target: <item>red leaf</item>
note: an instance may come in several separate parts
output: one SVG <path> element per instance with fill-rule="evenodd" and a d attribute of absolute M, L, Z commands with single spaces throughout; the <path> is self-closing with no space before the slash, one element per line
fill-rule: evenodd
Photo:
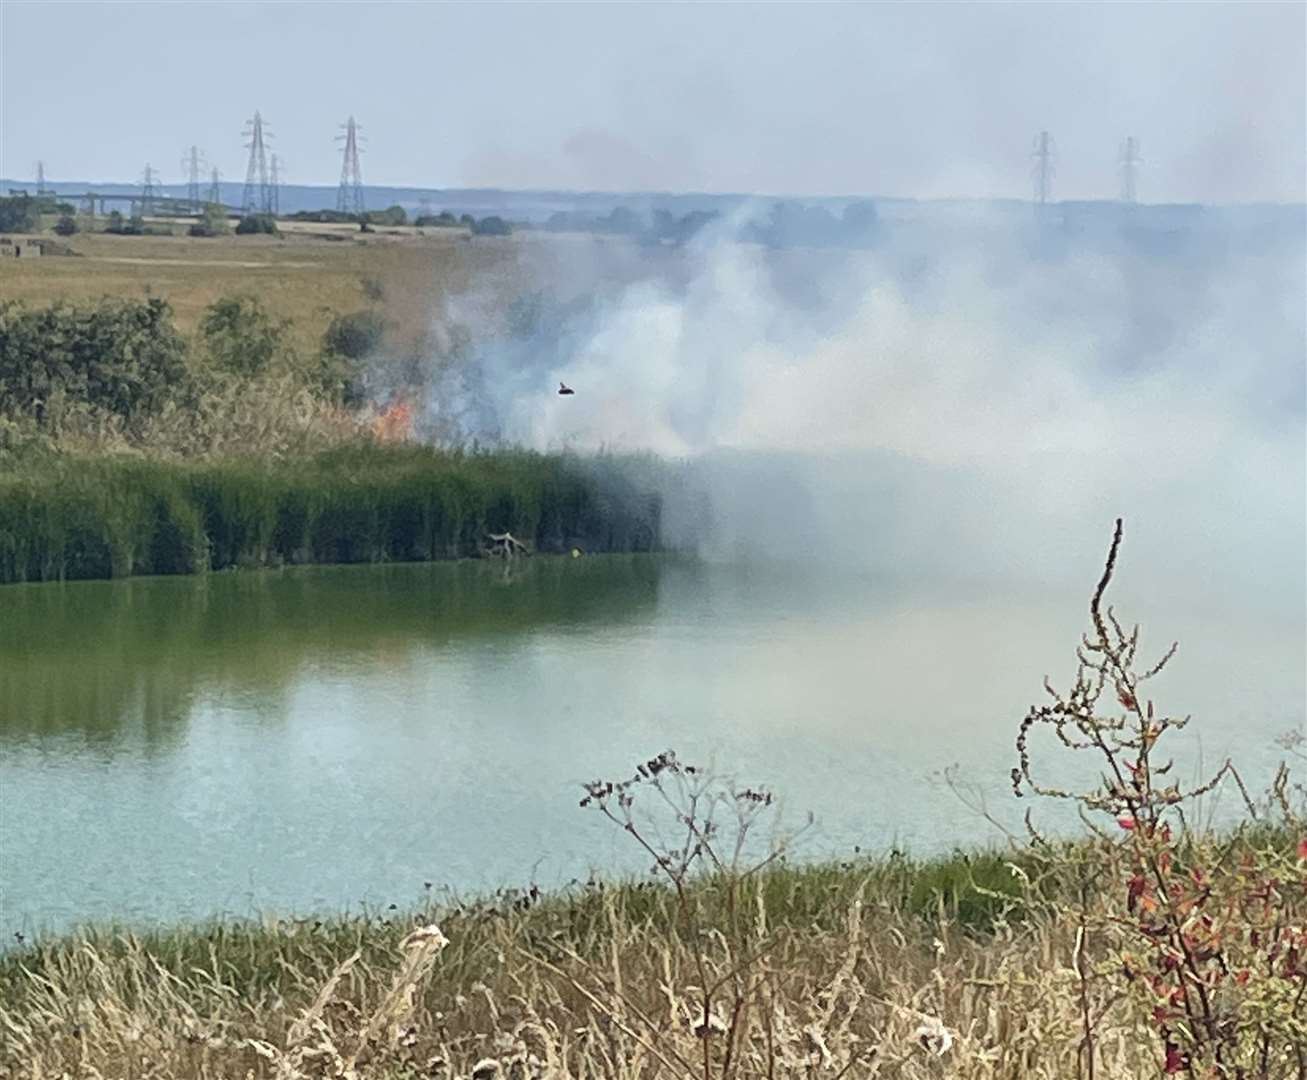
<path fill-rule="evenodd" d="M 1307 860 L 1307 837 L 1306 837 L 1300 841 L 1297 848 L 1297 854 L 1300 859 Z"/>
<path fill-rule="evenodd" d="M 1184 1059 L 1178 1047 L 1174 1044 L 1167 1043 L 1165 1051 L 1165 1065 L 1164 1070 L 1166 1074 L 1173 1074 L 1181 1072 L 1186 1067 Z"/>
<path fill-rule="evenodd" d="M 1124 830 L 1133 830 L 1136 826 L 1136 820 L 1132 817 L 1123 816 L 1117 819 L 1120 827 Z"/>
<path fill-rule="evenodd" d="M 1118 700 L 1126 709 L 1134 709 L 1138 706 L 1134 696 L 1128 689 L 1120 689 L 1118 692 Z"/>
<path fill-rule="evenodd" d="M 1127 907 L 1129 912 L 1133 913 L 1137 905 L 1139 898 L 1145 894 L 1147 884 L 1144 878 L 1140 875 L 1134 875 L 1128 883 Z"/>

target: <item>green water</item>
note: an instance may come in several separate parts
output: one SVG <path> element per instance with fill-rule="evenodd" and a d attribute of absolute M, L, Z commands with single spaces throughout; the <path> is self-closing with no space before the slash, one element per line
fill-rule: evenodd
<path fill-rule="evenodd" d="M 957 761 L 988 795 L 991 813 L 1016 825 L 1021 808 L 1005 792 L 1015 726 L 1046 673 L 1069 675 L 1067 656 L 1082 626 L 1083 597 L 1017 597 L 1008 590 L 923 590 L 868 577 L 619 556 L 533 560 L 517 573 L 480 563 L 323 568 L 0 588 L 0 932 L 8 937 L 88 920 L 146 921 L 210 915 L 321 911 L 416 900 L 428 884 L 468 891 L 530 881 L 555 885 L 590 872 L 643 867 L 627 838 L 576 807 L 582 781 L 624 775 L 634 763 L 666 748 L 780 792 L 790 821 L 812 810 L 818 821 L 802 852 L 818 855 L 901 844 L 932 851 L 993 836 L 932 774 Z M 1205 761 L 1235 751 L 1254 773 L 1270 763 L 1274 734 L 1303 723 L 1302 627 L 1249 618 L 1240 623 L 1169 612 L 1166 632 L 1187 642 L 1169 685 L 1175 707 L 1196 713 Z"/>

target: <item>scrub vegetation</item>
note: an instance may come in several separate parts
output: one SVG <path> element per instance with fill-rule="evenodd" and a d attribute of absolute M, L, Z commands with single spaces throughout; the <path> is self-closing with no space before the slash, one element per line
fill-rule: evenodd
<path fill-rule="evenodd" d="M 382 312 L 370 306 L 335 315 L 311 350 L 299 344 L 292 324 L 250 293 L 213 300 L 189 334 L 180 330 L 167 301 L 104 298 L 92 304 L 0 305 L 0 582 L 194 572 L 238 566 L 435 559 L 479 554 L 488 534 L 509 532 L 538 551 L 650 551 L 660 544 L 659 464 L 641 457 L 551 455 L 462 445 L 420 426 L 421 376 L 462 361 L 453 355 L 406 360 Z M 381 370 L 390 389 L 380 391 L 370 380 Z"/>

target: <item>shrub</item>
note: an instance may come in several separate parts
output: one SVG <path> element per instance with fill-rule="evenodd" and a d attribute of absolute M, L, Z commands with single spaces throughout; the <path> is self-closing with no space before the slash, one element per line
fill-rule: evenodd
<path fill-rule="evenodd" d="M 415 221 L 415 225 L 422 227 L 456 227 L 460 224 L 458 218 L 447 210 L 437 214 L 426 214 L 418 216 Z"/>
<path fill-rule="evenodd" d="M 330 209 L 322 209 L 318 210 L 303 210 L 287 215 L 291 220 L 320 223 L 353 223 L 358 220 L 358 216 L 352 213 Z"/>
<path fill-rule="evenodd" d="M 219 369 L 245 376 L 255 376 L 266 372 L 286 348 L 285 337 L 286 323 L 275 319 L 267 313 L 258 300 L 251 296 L 223 297 L 207 308 L 200 324 L 200 331 L 211 362 Z"/>
<path fill-rule="evenodd" d="M 106 300 L 91 308 L 77 308 L 58 303 L 46 309 L 30 310 L 17 303 L 0 304 L 0 398 L 12 408 L 30 413 L 43 422 L 57 422 L 59 407 L 82 402 L 129 420 L 156 411 L 187 382 L 186 344 L 173 326 L 171 308 L 160 299 L 140 301 Z"/>
<path fill-rule="evenodd" d="M 354 360 L 363 359 L 379 348 L 384 336 L 384 321 L 375 311 L 361 311 L 353 313 L 335 316 L 324 335 L 324 349 Z"/>
<path fill-rule="evenodd" d="M 59 218 L 54 227 L 54 232 L 58 235 L 66 237 L 76 234 L 79 230 L 76 220 L 71 214 L 64 214 Z"/>
<path fill-rule="evenodd" d="M 395 204 L 383 210 L 368 211 L 364 216 L 365 222 L 375 225 L 394 226 L 401 226 L 407 224 L 407 214 L 402 206 Z"/>
<path fill-rule="evenodd" d="M 39 224 L 39 211 L 36 201 L 25 195 L 0 198 L 0 233 L 25 233 L 35 231 Z"/>
<path fill-rule="evenodd" d="M 319 374 L 320 383 L 329 398 L 353 406 L 363 402 L 362 376 L 364 361 L 381 347 L 385 332 L 385 323 L 377 313 L 370 310 L 335 316 L 324 335 Z"/>
<path fill-rule="evenodd" d="M 1091 1077 L 1100 1037 L 1093 1016 L 1096 1001 L 1111 999 L 1133 1009 L 1138 1027 L 1153 1034 L 1163 1074 L 1269 1079 L 1303 1073 L 1307 1040 L 1307 930 L 1301 921 L 1307 907 L 1307 825 L 1286 798 L 1287 770 L 1282 765 L 1275 790 L 1284 825 L 1267 828 L 1229 759 L 1205 780 L 1187 787 L 1172 777 L 1173 762 L 1163 758 L 1162 744 L 1189 719 L 1165 714 L 1145 693 L 1149 681 L 1164 670 L 1177 651 L 1174 643 L 1149 667 L 1138 663 L 1139 627 L 1127 631 L 1103 598 L 1113 576 L 1123 532 L 1118 518 L 1104 571 L 1090 604 L 1091 629 L 1077 650 L 1077 670 L 1071 689 L 1059 692 L 1044 680 L 1051 701 L 1031 708 L 1020 726 L 1012 782 L 1017 796 L 1028 792 L 1077 804 L 1087 823 L 1097 817 L 1110 823 L 1090 862 L 1083 861 L 1078 901 L 1056 903 L 1056 913 L 1081 930 L 1082 950 L 1075 966 L 1082 1001 L 1083 1051 Z M 1232 780 L 1263 837 L 1247 831 L 1224 850 L 1190 829 L 1184 807 Z M 1094 758 L 1099 784 L 1084 791 L 1055 788 L 1035 778 L 1030 747 L 1032 733 L 1046 728 L 1067 750 Z M 1097 966 L 1086 961 L 1083 948 L 1092 942 L 1105 957 Z M 1034 842 L 1049 848 L 1031 827 Z"/>
<path fill-rule="evenodd" d="M 501 217 L 493 215 L 481 219 L 471 224 L 472 235 L 501 236 L 511 235 L 512 230 L 511 225 Z"/>
<path fill-rule="evenodd" d="M 230 231 L 225 211 L 220 204 L 209 203 L 205 205 L 200 219 L 188 228 L 188 235 L 195 237 L 213 237 L 226 234 Z"/>
<path fill-rule="evenodd" d="M 275 218 L 269 214 L 247 214 L 241 218 L 235 229 L 236 235 L 254 235 L 258 234 L 279 235 Z"/>

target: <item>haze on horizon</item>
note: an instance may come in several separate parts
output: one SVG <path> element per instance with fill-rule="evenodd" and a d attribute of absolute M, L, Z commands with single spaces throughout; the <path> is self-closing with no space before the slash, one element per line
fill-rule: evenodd
<path fill-rule="evenodd" d="M 258 108 L 271 126 L 287 183 L 334 184 L 339 176 L 338 126 L 352 113 L 365 128 L 364 181 L 372 185 L 938 197 L 1029 198 L 1031 139 L 1044 128 L 1057 140 L 1055 199 L 1116 197 L 1118 148 L 1127 134 L 1142 140 L 1141 202 L 1302 202 L 1307 184 L 1307 6 L 1292 3 L 1091 5 L 905 4 L 853 5 L 493 4 L 125 3 L 6 0 L 0 7 L 0 175 L 30 178 L 40 158 L 51 180 L 132 181 L 151 162 L 166 183 L 179 183 L 182 149 L 196 143 L 229 182 L 244 179 L 243 123 Z"/>

